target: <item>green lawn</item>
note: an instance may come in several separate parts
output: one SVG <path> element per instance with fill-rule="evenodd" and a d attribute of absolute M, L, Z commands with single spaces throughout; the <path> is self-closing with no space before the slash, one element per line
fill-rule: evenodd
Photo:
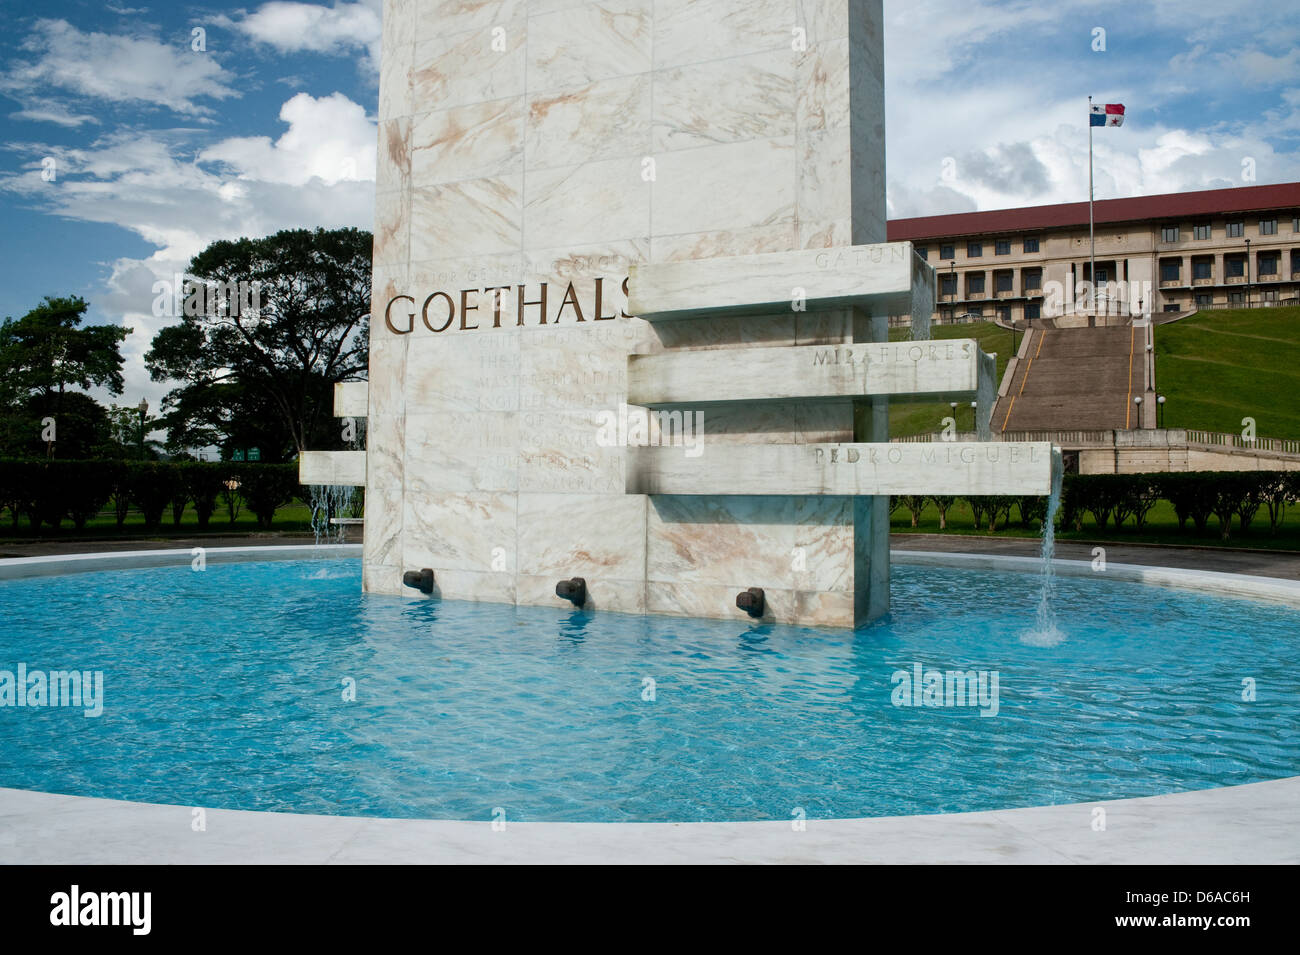
<path fill-rule="evenodd" d="M 1012 355 L 1013 333 L 990 322 L 972 322 L 967 324 L 931 325 L 931 337 L 936 340 L 955 339 L 975 339 L 986 353 L 996 353 L 999 383 Z M 949 404 L 930 402 L 892 402 L 890 410 L 890 436 L 897 437 L 936 432 L 942 427 L 942 419 L 953 415 Z M 956 417 L 958 431 L 972 431 L 973 415 L 968 402 L 959 404 Z M 909 339 L 910 329 L 903 327 L 890 330 L 890 341 L 904 341 Z M 1016 335 L 1017 345 L 1021 335 Z"/>
<path fill-rule="evenodd" d="M 1257 437 L 1300 438 L 1300 340 L 1300 307 L 1204 311 L 1174 323 L 1155 326 L 1157 390 L 1166 397 L 1164 426 L 1241 434 L 1243 417 L 1254 418 Z"/>

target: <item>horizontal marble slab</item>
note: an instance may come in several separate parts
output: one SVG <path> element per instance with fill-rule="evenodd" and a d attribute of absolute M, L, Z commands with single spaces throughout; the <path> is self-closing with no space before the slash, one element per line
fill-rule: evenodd
<path fill-rule="evenodd" d="M 302 485 L 325 485 L 363 487 L 366 485 L 366 451 L 303 451 L 299 459 L 299 480 Z"/>
<path fill-rule="evenodd" d="M 1048 442 L 938 442 L 925 444 L 858 443 L 787 445 L 728 445 L 710 450 L 706 438 L 702 452 L 691 456 L 683 447 L 643 447 L 629 449 L 627 493 L 666 495 L 1048 495 L 1052 482 L 1052 445 Z"/>
<path fill-rule="evenodd" d="M 365 418 L 368 413 L 368 382 L 359 381 L 357 382 L 337 382 L 334 387 L 334 417 L 354 417 Z"/>
<path fill-rule="evenodd" d="M 919 399 L 967 399 L 978 394 L 981 365 L 979 343 L 965 338 L 945 341 L 767 347 L 718 350 L 669 352 L 628 358 L 628 404 L 647 406 L 680 403 L 700 405 L 721 401 L 748 401 L 861 397 L 869 395 L 905 395 Z"/>
<path fill-rule="evenodd" d="M 910 313 L 914 285 L 933 284 L 933 270 L 917 256 L 910 241 L 632 265 L 630 270 L 629 312 L 649 321 L 667 321 L 730 313 L 765 314 L 857 306 L 895 314 Z"/>

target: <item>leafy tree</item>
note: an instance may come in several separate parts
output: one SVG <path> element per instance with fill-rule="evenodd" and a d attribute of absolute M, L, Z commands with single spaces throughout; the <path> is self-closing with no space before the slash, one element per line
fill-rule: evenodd
<path fill-rule="evenodd" d="M 1 450 L 8 454 L 81 457 L 96 448 L 108 436 L 104 411 L 90 397 L 74 388 L 104 387 L 112 394 L 120 394 L 123 388 L 121 344 L 131 330 L 111 325 L 82 326 L 88 303 L 76 296 L 59 298 L 49 297 L 19 319 L 7 318 L 0 326 L 0 402 L 4 407 L 4 424 L 0 431 Z M 46 418 L 54 419 L 54 440 L 41 440 Z"/>
<path fill-rule="evenodd" d="M 363 377 L 368 359 L 372 234 L 356 229 L 282 231 L 266 238 L 215 242 L 190 261 L 190 272 L 197 281 L 186 288 L 182 320 L 158 332 L 144 360 L 154 380 L 182 382 L 165 397 L 171 447 L 258 446 L 268 461 L 280 460 L 309 448 L 330 449 L 342 443 L 333 423 L 333 384 Z"/>
<path fill-rule="evenodd" d="M 111 404 L 107 412 L 110 442 L 104 453 L 108 456 L 117 458 L 157 460 L 165 449 L 162 443 L 147 436 L 165 424 L 161 418 L 145 415 L 142 423 L 140 409 L 134 407 Z"/>

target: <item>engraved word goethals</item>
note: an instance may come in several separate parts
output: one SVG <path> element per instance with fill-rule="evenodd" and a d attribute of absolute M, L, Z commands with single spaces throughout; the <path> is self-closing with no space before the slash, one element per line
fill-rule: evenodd
<path fill-rule="evenodd" d="M 587 295 L 580 293 L 571 280 L 559 297 L 551 294 L 550 283 L 543 282 L 533 286 L 523 284 L 461 290 L 455 293 L 436 291 L 424 298 L 417 311 L 415 297 L 404 294 L 395 295 L 386 305 L 384 315 L 385 324 L 392 334 L 405 335 L 415 331 L 417 317 L 428 331 L 437 334 L 453 330 L 469 331 L 492 328 L 519 327 L 529 324 L 544 325 L 548 324 L 598 322 L 632 317 L 624 310 L 627 300 L 629 279 L 625 277 L 618 286 L 607 285 L 607 279 L 598 277 L 593 280 Z M 410 303 L 405 316 L 394 316 L 394 305 L 403 301 Z"/>

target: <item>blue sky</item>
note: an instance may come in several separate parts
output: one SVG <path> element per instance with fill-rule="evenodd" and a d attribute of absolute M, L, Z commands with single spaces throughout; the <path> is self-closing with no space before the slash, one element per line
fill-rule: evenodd
<path fill-rule="evenodd" d="M 295 227 L 371 226 L 381 2 L 206 4 L 0 0 L 6 30 L 0 36 L 0 209 L 4 218 L 0 316 L 19 316 L 47 294 L 79 294 L 90 300 L 92 320 L 130 325 L 124 403 L 159 399 L 167 386 L 149 382 L 140 359 L 164 319 L 152 316 L 153 282 L 170 276 L 210 241 Z M 885 0 L 889 210 L 897 217 L 1086 199 L 1086 97 L 1127 105 L 1126 126 L 1097 132 L 1097 193 L 1100 198 L 1300 180 L 1300 3 L 1220 0 Z M 46 160 L 53 160 L 54 181 L 41 178 Z"/>

